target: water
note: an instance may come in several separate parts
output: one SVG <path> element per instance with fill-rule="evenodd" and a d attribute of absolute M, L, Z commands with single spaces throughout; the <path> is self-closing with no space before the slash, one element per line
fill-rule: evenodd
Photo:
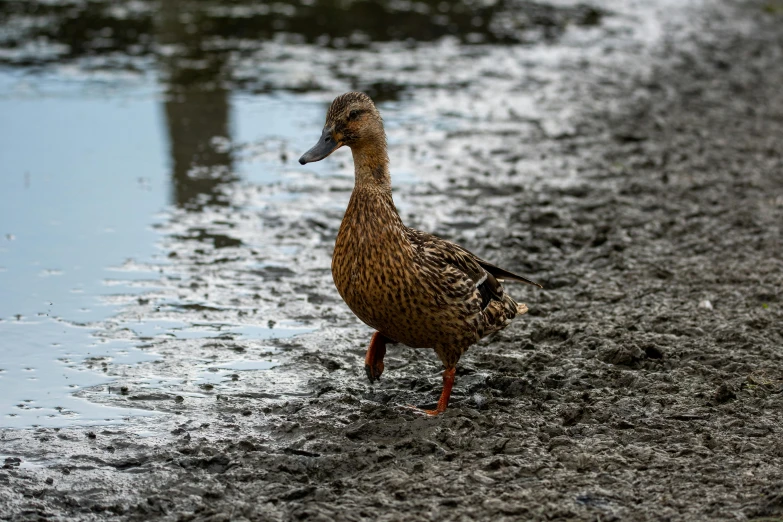
<path fill-rule="evenodd" d="M 248 325 L 220 323 L 194 323 L 176 320 L 147 320 L 136 323 L 124 323 L 130 329 L 140 338 L 165 337 L 183 339 L 209 338 L 213 339 L 232 340 L 237 338 L 250 339 L 260 339 L 285 338 L 312 331 L 312 329 L 294 324 L 269 326 L 261 325 Z"/>
<path fill-rule="evenodd" d="M 226 94 L 216 106 L 224 106 L 218 122 L 207 117 L 204 130 L 177 124 L 191 110 L 200 115 L 201 106 L 171 108 L 153 77 L 147 75 L 106 86 L 88 76 L 32 75 L 9 69 L 0 70 L 0 155 L 2 162 L 0 177 L 0 334 L 0 427 L 108 422 L 147 412 L 95 405 L 72 395 L 80 389 L 111 383 L 113 379 L 84 367 L 84 360 L 104 357 L 116 364 L 132 365 L 158 357 L 154 353 L 139 349 L 137 339 L 108 341 L 94 337 L 91 326 L 113 315 L 129 298 L 155 289 L 157 274 L 141 265 L 145 261 L 162 257 L 156 228 L 168 207 L 188 207 L 218 197 L 214 188 L 224 179 L 202 179 L 190 174 L 192 151 L 221 138 L 250 145 L 227 175 L 265 184 L 281 181 L 281 169 L 265 158 L 271 147 L 275 154 L 285 154 L 284 145 L 310 142 L 302 128 L 318 128 L 322 114 L 321 103 L 300 103 L 300 112 L 292 117 L 286 109 L 292 103 L 289 96 Z M 312 330 L 294 326 L 273 328 L 231 324 L 194 325 L 180 321 L 167 323 L 149 321 L 128 325 L 138 339 L 160 335 L 187 338 L 232 335 L 250 338 L 286 337 Z"/>
<path fill-rule="evenodd" d="M 130 365 L 154 358 L 153 356 L 135 348 L 131 342 L 102 341 L 92 336 L 89 328 L 75 326 L 67 322 L 49 319 L 40 321 L 16 321 L 1 323 L 0 331 L 3 341 L 2 371 L 0 375 L 0 406 L 3 427 L 48 426 L 61 426 L 71 424 L 105 424 L 132 415 L 150 414 L 144 410 L 116 408 L 95 404 L 72 395 L 84 387 L 108 384 L 113 380 L 101 373 L 103 363 L 109 363 Z M 95 368 L 90 370 L 85 363 Z"/>

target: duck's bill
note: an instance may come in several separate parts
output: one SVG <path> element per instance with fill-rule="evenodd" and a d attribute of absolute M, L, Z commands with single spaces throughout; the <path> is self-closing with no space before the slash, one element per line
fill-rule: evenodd
<path fill-rule="evenodd" d="M 299 163 L 303 165 L 307 163 L 319 161 L 325 158 L 341 146 L 332 136 L 331 129 L 325 128 L 317 144 L 300 157 Z"/>

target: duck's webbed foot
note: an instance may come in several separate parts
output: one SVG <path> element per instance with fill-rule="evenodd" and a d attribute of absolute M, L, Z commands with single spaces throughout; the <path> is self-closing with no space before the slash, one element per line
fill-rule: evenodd
<path fill-rule="evenodd" d="M 394 341 L 384 336 L 379 332 L 375 332 L 366 353 L 365 362 L 365 371 L 371 383 L 380 378 L 384 368 L 383 360 L 386 353 L 386 344 Z"/>
<path fill-rule="evenodd" d="M 412 406 L 408 406 L 413 410 L 424 413 L 431 416 L 436 416 L 441 413 L 445 412 L 447 408 L 455 377 L 456 367 L 444 369 L 443 376 L 443 387 L 441 395 L 435 410 L 427 409 L 422 409 Z"/>

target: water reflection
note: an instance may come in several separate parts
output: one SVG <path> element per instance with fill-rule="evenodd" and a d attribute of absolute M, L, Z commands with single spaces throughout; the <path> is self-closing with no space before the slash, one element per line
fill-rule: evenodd
<path fill-rule="evenodd" d="M 178 49 L 176 53 L 160 55 L 160 79 L 165 85 L 165 115 L 170 147 L 173 196 L 176 205 L 191 210 L 199 210 L 205 205 L 228 205 L 219 189 L 220 185 L 236 181 L 231 153 L 226 144 L 230 142 L 230 112 L 229 91 L 221 84 L 227 61 L 225 53 L 207 53 L 203 49 L 200 35 L 190 30 L 191 23 L 202 24 L 205 12 L 197 12 L 186 24 L 181 15 L 189 3 L 181 0 L 161 0 L 160 18 L 156 26 L 157 40 L 160 45 Z"/>
<path fill-rule="evenodd" d="M 0 24 L 9 30 L 0 33 L 0 47 L 13 51 L 0 56 L 0 61 L 18 65 L 31 65 L 81 57 L 103 56 L 112 58 L 97 65 L 104 67 L 134 67 L 128 58 L 167 52 L 155 44 L 159 17 L 177 20 L 187 34 L 203 43 L 202 49 L 220 52 L 230 49 L 243 53 L 261 42 L 284 38 L 299 42 L 339 48 L 347 47 L 364 48 L 375 42 L 401 41 L 426 42 L 452 35 L 464 43 L 523 43 L 542 38 L 556 38 L 569 24 L 594 25 L 600 21 L 602 11 L 589 5 L 561 6 L 523 0 L 500 0 L 493 2 L 426 0 L 411 1 L 385 0 L 380 1 L 290 0 L 271 3 L 230 0 L 195 1 L 142 0 L 135 2 L 113 0 L 85 2 L 72 0 L 52 1 L 6 0 L 0 3 Z M 40 43 L 31 49 L 28 42 Z M 52 47 L 45 51 L 46 42 Z"/>
<path fill-rule="evenodd" d="M 232 159 L 229 151 L 217 145 L 217 138 L 228 137 L 229 108 L 227 90 L 205 90 L 198 87 L 190 86 L 169 97 L 165 102 L 165 111 L 172 166 L 172 183 L 174 204 L 190 210 L 197 210 L 206 205 L 224 205 L 228 203 L 222 196 L 218 186 L 237 180 L 232 168 Z"/>

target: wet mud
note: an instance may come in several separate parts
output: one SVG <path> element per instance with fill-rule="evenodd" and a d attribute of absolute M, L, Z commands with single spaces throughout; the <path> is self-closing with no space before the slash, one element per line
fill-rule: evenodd
<path fill-rule="evenodd" d="M 461 360 L 449 410 L 437 418 L 422 417 L 403 406 L 433 404 L 440 393 L 440 364 L 432 352 L 390 345 L 383 378 L 372 386 L 364 376 L 363 357 L 371 332 L 351 315 L 333 288 L 329 271 L 331 249 L 352 184 L 347 152 L 333 175 L 324 176 L 291 167 L 287 181 L 263 187 L 236 180 L 222 169 L 208 178 L 221 186 L 216 200 L 186 196 L 161 225 L 163 260 L 139 268 L 160 273 L 144 297 L 127 298 L 122 312 L 101 325 L 105 338 L 132 338 L 158 358 L 134 366 L 108 365 L 117 386 L 82 389 L 80 396 L 99 403 L 145 409 L 156 413 L 118 426 L 0 431 L 0 517 L 10 520 L 68 519 L 177 520 L 780 520 L 783 516 L 783 263 L 783 17 L 778 3 L 744 2 L 729 6 L 661 5 L 642 15 L 617 3 L 595 11 L 607 14 L 566 40 L 567 50 L 437 44 L 403 52 L 392 43 L 383 49 L 396 59 L 369 75 L 379 56 L 351 49 L 334 50 L 319 63 L 337 75 L 323 83 L 343 87 L 338 69 L 348 55 L 363 79 L 389 77 L 404 88 L 388 111 L 409 110 L 390 131 L 392 172 L 414 172 L 414 180 L 395 181 L 395 197 L 405 222 L 458 242 L 491 261 L 542 282 L 544 291 L 513 285 L 508 290 L 531 310 L 507 329 L 473 347 Z M 219 144 L 215 154 L 280 159 L 278 144 Z M 209 335 L 177 336 L 179 324 L 199 327 Z M 164 325 L 148 334 L 133 328 L 140 323 Z"/>

